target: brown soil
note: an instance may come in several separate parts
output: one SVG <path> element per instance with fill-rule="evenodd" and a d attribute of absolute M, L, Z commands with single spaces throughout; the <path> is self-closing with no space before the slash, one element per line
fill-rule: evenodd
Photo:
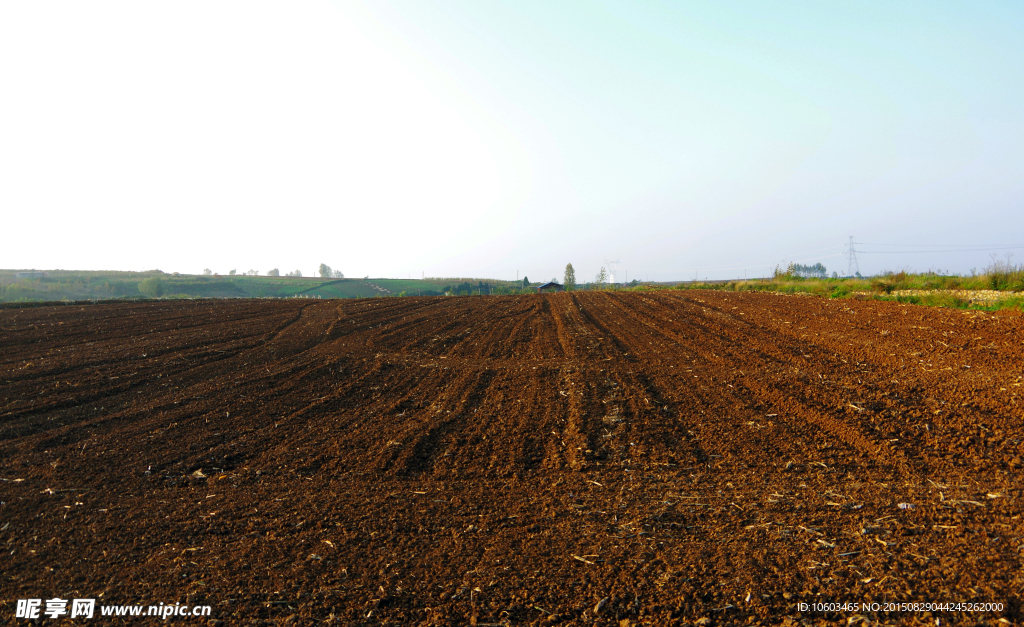
<path fill-rule="evenodd" d="M 898 624 L 1002 624 L 1022 622 L 1022 497 L 1024 320 L 1019 316 L 765 294 L 660 292 L 326 301 L 207 301 L 0 308 L 0 622 L 13 622 L 16 598 L 96 597 L 109 604 L 175 602 L 213 605 L 213 619 L 227 624 L 450 625 L 619 625 L 843 623 L 857 614 Z M 798 602 L 1002 602 L 999 612 L 799 612 Z"/>

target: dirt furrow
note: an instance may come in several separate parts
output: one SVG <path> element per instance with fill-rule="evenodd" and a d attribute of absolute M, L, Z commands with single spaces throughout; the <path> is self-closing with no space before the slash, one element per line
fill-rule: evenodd
<path fill-rule="evenodd" d="M 102 597 L 107 603 L 209 603 L 215 624 L 506 625 L 845 624 L 859 614 L 882 624 L 1020 622 L 1024 533 L 1022 494 L 1024 321 L 1018 316 L 975 314 L 882 303 L 757 294 L 691 291 L 347 300 L 167 301 L 0 309 L 0 543 L 6 554 L 0 582 L 0 622 L 13 619 L 13 599 Z M 985 612 L 805 611 L 797 605 L 822 600 L 859 603 L 965 601 L 1003 604 Z"/>

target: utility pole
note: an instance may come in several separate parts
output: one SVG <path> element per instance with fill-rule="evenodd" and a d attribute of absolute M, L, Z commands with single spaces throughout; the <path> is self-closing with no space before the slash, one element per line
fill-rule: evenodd
<path fill-rule="evenodd" d="M 856 255 L 855 245 L 853 236 L 849 236 L 848 253 L 848 276 L 852 277 L 859 273 L 859 267 Z"/>

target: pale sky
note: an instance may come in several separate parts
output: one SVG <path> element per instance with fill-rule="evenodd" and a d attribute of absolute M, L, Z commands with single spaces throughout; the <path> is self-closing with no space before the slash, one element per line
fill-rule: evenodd
<path fill-rule="evenodd" d="M 620 278 L 660 280 L 765 276 L 776 264 L 820 262 L 844 274 L 848 237 L 863 242 L 860 271 L 941 269 L 965 273 L 988 264 L 992 254 L 1024 253 L 1024 3 L 1008 2 L 511 2 L 187 1 L 0 2 L 0 268 L 202 271 L 297 269 L 310 276 L 322 261 L 352 277 L 458 276 L 550 279 L 573 262 L 579 280 L 591 280 L 605 260 L 619 259 Z"/>

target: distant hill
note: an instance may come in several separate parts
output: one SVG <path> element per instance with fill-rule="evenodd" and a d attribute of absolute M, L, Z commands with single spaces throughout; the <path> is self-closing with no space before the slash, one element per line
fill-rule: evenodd
<path fill-rule="evenodd" d="M 188 275 L 155 271 L 146 272 L 39 270 L 0 270 L 0 302 L 28 302 L 160 298 L 358 298 L 389 296 L 424 296 L 454 294 L 517 293 L 523 290 L 519 282 L 488 279 L 445 278 L 407 279 L 280 277 L 233 275 Z"/>

